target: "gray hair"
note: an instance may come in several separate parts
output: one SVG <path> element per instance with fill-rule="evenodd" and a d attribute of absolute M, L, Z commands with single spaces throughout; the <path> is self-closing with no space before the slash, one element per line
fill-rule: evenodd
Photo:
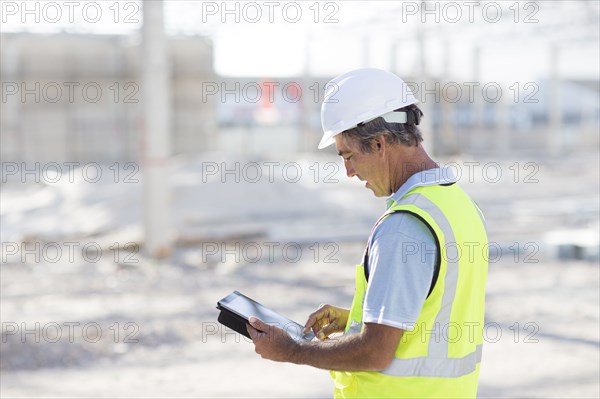
<path fill-rule="evenodd" d="M 389 143 L 394 144 L 400 144 L 408 146 L 416 146 L 423 141 L 422 135 L 417 126 L 420 122 L 423 113 L 415 104 L 407 106 L 394 111 L 403 111 L 407 113 L 407 123 L 388 123 L 381 116 L 373 120 L 342 132 L 343 138 L 347 140 L 352 140 L 358 144 L 361 152 L 366 153 L 372 152 L 371 143 L 373 139 L 383 134 Z"/>

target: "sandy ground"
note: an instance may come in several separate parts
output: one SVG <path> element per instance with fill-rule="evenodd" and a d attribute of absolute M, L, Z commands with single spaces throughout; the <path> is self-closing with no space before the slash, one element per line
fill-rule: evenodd
<path fill-rule="evenodd" d="M 91 189 L 77 184 L 47 187 L 9 182 L 2 191 L 3 262 L 1 269 L 1 397 L 330 397 L 331 383 L 327 371 L 265 361 L 256 356 L 250 343 L 216 323 L 216 300 L 237 289 L 300 322 L 321 303 L 349 305 L 353 291 L 353 264 L 359 260 L 371 224 L 383 205 L 357 184 L 346 183 L 341 172 L 339 183 L 327 185 L 321 182 L 238 184 L 198 182 L 198 163 L 180 161 L 173 176 L 175 218 L 179 233 L 179 245 L 171 257 L 158 263 L 131 249 L 122 248 L 116 258 L 110 242 L 140 242 L 140 185 L 98 184 Z M 503 253 L 490 263 L 487 297 L 485 340 L 479 397 L 600 397 L 600 272 L 597 259 L 579 260 L 556 259 L 556 251 L 546 243 L 547 232 L 563 229 L 590 229 L 592 236 L 598 225 L 598 153 L 537 161 L 536 183 L 524 184 L 522 177 L 492 181 L 474 173 L 473 179 L 461 178 L 461 183 L 486 212 L 490 238 Z M 7 256 L 6 242 L 101 242 L 105 252 L 96 262 L 87 261 L 76 250 L 73 262 L 63 257 L 59 262 Z M 253 244 L 238 259 L 223 252 L 208 256 L 206 243 Z M 515 159 L 498 161 L 504 173 L 511 173 Z M 271 258 L 265 255 L 266 242 L 280 243 Z M 258 262 L 254 252 L 257 246 L 264 251 Z M 311 161 L 297 160 L 307 171 Z M 281 201 L 295 204 L 292 210 Z M 288 243 L 288 253 L 279 249 Z M 331 160 L 318 158 L 322 165 Z M 453 159 L 462 164 L 469 159 Z"/>

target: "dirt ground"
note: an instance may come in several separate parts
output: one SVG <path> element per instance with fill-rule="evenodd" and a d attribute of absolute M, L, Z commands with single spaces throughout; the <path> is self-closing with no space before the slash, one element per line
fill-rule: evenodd
<path fill-rule="evenodd" d="M 218 231 L 226 245 L 253 243 L 239 260 L 221 248 L 216 256 L 207 256 L 206 232 L 189 224 L 180 228 L 188 235 L 169 258 L 159 262 L 126 248 L 116 257 L 113 249 L 94 262 L 79 256 L 72 262 L 6 258 L 6 239 L 48 242 L 48 236 L 18 231 L 17 215 L 49 220 L 63 209 L 47 205 L 28 210 L 17 207 L 24 189 L 12 184 L 1 199 L 15 202 L 1 216 L 10 227 L 3 226 L 3 262 L 1 268 L 1 313 L 2 327 L 0 396 L 7 398 L 76 397 L 163 397 L 263 397 L 318 398 L 331 396 L 332 384 L 326 371 L 262 360 L 255 354 L 251 343 L 217 323 L 216 301 L 236 289 L 301 322 L 322 302 L 349 306 L 353 292 L 354 265 L 360 258 L 371 222 L 382 206 L 359 186 L 340 184 L 316 199 L 323 207 L 322 214 L 303 213 L 302 203 L 317 192 L 301 185 L 272 185 L 256 188 L 259 199 L 251 200 L 237 212 L 255 215 L 243 220 L 232 216 L 231 226 Z M 478 397 L 599 398 L 600 394 L 600 271 L 597 259 L 561 259 L 547 239 L 547 233 L 564 229 L 598 229 L 598 153 L 538 161 L 537 183 L 528 185 L 512 180 L 491 183 L 480 177 L 460 181 L 485 211 L 491 240 L 503 254 L 491 257 L 487 292 L 485 340 Z M 211 212 L 193 213 L 194 208 L 204 209 L 212 203 L 217 214 L 232 209 L 217 196 L 229 194 L 223 185 L 214 186 L 209 193 L 193 194 L 190 184 L 176 186 L 180 208 L 189 210 L 178 219 L 207 221 Z M 126 231 L 134 242 L 139 231 L 124 222 L 118 216 L 112 227 L 83 235 L 77 231 L 64 233 L 54 241 L 79 240 L 111 241 L 116 231 Z M 265 212 L 266 190 L 300 203 L 294 213 L 283 218 L 280 208 Z M 119 191 L 120 211 L 135 221 L 136 196 Z M 291 244 L 284 253 L 278 245 L 271 258 L 253 256 L 257 246 L 264 251 L 272 241 Z M 511 159 L 500 163 L 505 172 L 515 161 Z M 346 204 L 348 194 L 361 204 Z M 237 229 L 247 236 L 230 238 Z M 111 209 L 110 197 L 99 203 Z M 126 255 L 135 254 L 136 263 L 128 262 Z M 79 205 L 75 212 L 94 211 Z M 189 171 L 191 165 L 183 165 L 179 170 Z M 245 195 L 253 197 L 252 186 Z"/>

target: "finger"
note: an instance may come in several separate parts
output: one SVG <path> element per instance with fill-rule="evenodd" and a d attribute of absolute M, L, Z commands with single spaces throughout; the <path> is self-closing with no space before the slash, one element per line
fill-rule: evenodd
<path fill-rule="evenodd" d="M 321 313 L 320 318 L 313 324 L 312 329 L 312 330 L 315 335 L 325 326 L 332 322 L 331 316 L 329 310 L 325 311 L 325 312 Z"/>
<path fill-rule="evenodd" d="M 311 328 L 315 331 L 314 325 L 323 319 L 323 318 L 325 314 L 328 310 L 327 309 L 328 305 L 320 305 L 320 307 L 314 312 L 310 314 L 308 319 L 304 326 L 303 333 L 306 334 Z M 320 325 L 319 328 L 321 327 Z"/>
<path fill-rule="evenodd" d="M 268 332 L 269 326 L 264 322 L 258 318 L 253 316 L 252 316 L 248 319 L 250 326 L 251 326 L 259 332 Z"/>
<path fill-rule="evenodd" d="M 303 330 L 303 334 L 307 334 L 308 332 L 313 326 L 316 322 L 316 317 L 315 313 L 312 313 L 309 317 L 304 326 Z"/>
<path fill-rule="evenodd" d="M 311 314 L 308 319 L 303 328 L 303 334 L 305 335 L 308 333 L 315 322 L 315 320 L 313 316 Z"/>
<path fill-rule="evenodd" d="M 335 321 L 323 327 L 320 331 L 319 331 L 315 334 L 319 340 L 323 340 L 327 338 L 333 333 L 337 332 L 340 330 L 340 326 Z"/>
<path fill-rule="evenodd" d="M 260 334 L 260 332 L 258 331 L 253 327 L 249 324 L 246 324 L 246 327 L 251 339 L 254 341 Z"/>
<path fill-rule="evenodd" d="M 316 315 L 311 315 L 305 325 L 303 331 L 304 334 L 306 334 L 312 329 L 313 331 L 318 330 L 322 327 L 325 321 L 323 319 L 323 314 L 321 313 Z"/>

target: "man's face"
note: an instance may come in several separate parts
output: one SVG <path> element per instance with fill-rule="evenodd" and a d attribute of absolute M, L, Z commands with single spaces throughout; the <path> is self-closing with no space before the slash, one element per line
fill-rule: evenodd
<path fill-rule="evenodd" d="M 357 143 L 343 138 L 343 134 L 338 134 L 335 138 L 335 142 L 338 153 L 343 159 L 348 177 L 356 176 L 362 181 L 366 182 L 365 187 L 371 189 L 376 197 L 389 196 L 391 193 L 388 180 L 385 176 L 385 163 L 380 151 L 375 144 L 371 153 L 362 153 Z"/>

